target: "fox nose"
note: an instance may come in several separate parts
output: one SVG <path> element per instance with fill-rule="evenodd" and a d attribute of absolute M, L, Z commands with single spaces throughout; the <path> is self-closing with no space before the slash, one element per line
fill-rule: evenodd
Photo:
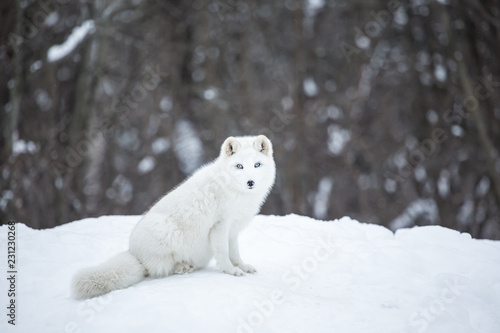
<path fill-rule="evenodd" d="M 252 180 L 248 180 L 250 181 L 247 181 L 247 184 L 249 188 L 252 188 L 255 184 L 256 183 Z"/>

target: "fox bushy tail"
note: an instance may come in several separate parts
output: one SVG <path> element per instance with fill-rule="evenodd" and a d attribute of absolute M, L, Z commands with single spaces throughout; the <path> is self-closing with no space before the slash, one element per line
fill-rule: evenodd
<path fill-rule="evenodd" d="M 72 293 L 75 298 L 80 299 L 90 298 L 102 295 L 114 290 L 126 288 L 141 281 L 147 275 L 147 271 L 137 258 L 127 251 L 125 251 L 113 257 L 107 261 L 97 266 L 83 269 L 76 273 L 72 281 Z"/>

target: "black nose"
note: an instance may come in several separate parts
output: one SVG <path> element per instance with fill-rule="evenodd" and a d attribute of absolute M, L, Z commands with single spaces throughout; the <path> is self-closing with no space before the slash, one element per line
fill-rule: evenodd
<path fill-rule="evenodd" d="M 247 183 L 248 187 L 252 188 L 255 184 L 256 183 L 252 180 L 251 180 L 247 181 Z"/>

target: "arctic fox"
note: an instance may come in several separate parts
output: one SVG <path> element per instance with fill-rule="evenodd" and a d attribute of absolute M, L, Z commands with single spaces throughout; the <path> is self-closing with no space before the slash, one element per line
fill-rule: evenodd
<path fill-rule="evenodd" d="M 147 276 L 158 278 L 174 274 L 187 273 L 204 266 L 214 257 L 220 270 L 225 273 L 237 276 L 256 272 L 255 268 L 243 262 L 239 253 L 238 234 L 259 211 L 274 183 L 275 177 L 275 168 L 272 145 L 269 139 L 263 135 L 255 137 L 228 137 L 221 147 L 219 158 L 202 167 L 180 185 L 163 197 L 147 211 L 132 232 L 128 250 L 117 255 L 97 266 L 81 270 L 73 277 L 72 292 L 75 298 L 80 299 L 90 298 L 105 294 L 113 290 L 125 288 L 137 283 Z"/>

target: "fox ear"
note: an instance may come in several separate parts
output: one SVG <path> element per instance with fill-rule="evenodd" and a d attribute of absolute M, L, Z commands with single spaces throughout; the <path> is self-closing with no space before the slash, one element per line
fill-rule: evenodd
<path fill-rule="evenodd" d="M 272 145 L 270 140 L 265 136 L 263 135 L 259 135 L 254 142 L 254 148 L 258 151 L 268 156 L 272 157 L 273 153 Z"/>
<path fill-rule="evenodd" d="M 226 139 L 221 148 L 221 155 L 224 156 L 230 156 L 234 154 L 238 151 L 241 146 L 240 142 L 235 138 L 234 137 L 230 137 Z"/>

